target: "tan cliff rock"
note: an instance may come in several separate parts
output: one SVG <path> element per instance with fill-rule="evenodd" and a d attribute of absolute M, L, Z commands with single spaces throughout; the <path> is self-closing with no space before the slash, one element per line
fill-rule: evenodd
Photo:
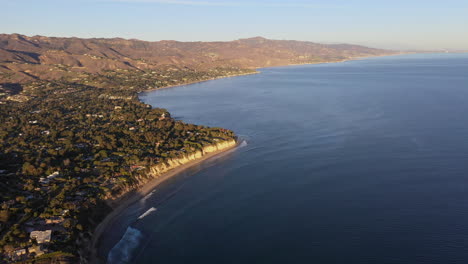
<path fill-rule="evenodd" d="M 170 171 L 179 167 L 198 160 L 204 159 L 208 155 L 223 151 L 235 147 L 238 142 L 234 139 L 229 140 L 225 140 L 209 145 L 205 146 L 200 150 L 186 154 L 179 158 L 172 158 L 163 160 L 148 168 L 148 173 L 142 176 L 136 176 L 135 179 L 137 183 L 121 189 L 119 193 L 115 195 L 110 194 L 105 198 L 110 206 L 114 208 L 119 205 L 119 201 L 126 198 L 126 196 L 131 195 L 131 193 L 136 192 L 151 181 L 159 178 Z"/>
<path fill-rule="evenodd" d="M 187 154 L 180 158 L 174 158 L 163 161 L 151 167 L 145 178 L 141 177 L 138 180 L 138 184 L 128 187 L 119 195 L 112 197 L 108 197 L 107 201 L 113 209 L 96 227 L 94 232 L 90 233 L 85 237 L 81 237 L 77 244 L 82 245 L 79 253 L 80 259 L 80 263 L 102 263 L 97 254 L 97 245 L 100 237 L 108 224 L 110 223 L 127 207 L 141 198 L 155 188 L 166 179 L 176 175 L 180 171 L 199 161 L 207 159 L 237 146 L 237 142 L 234 138 L 230 140 L 225 140 L 209 145 L 205 146 L 201 149 Z"/>
<path fill-rule="evenodd" d="M 217 143 L 213 145 L 206 146 L 201 150 L 188 154 L 181 158 L 177 158 L 169 159 L 165 161 L 150 168 L 150 172 L 149 174 L 153 179 L 163 174 L 168 171 L 177 167 L 199 159 L 210 153 L 211 153 L 230 148 L 236 145 L 235 139 L 230 141 L 225 141 Z"/>

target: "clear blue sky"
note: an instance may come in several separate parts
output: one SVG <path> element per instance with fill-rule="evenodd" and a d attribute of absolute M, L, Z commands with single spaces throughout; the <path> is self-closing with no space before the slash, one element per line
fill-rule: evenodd
<path fill-rule="evenodd" d="M 1 11 L 0 33 L 18 33 L 30 35 L 93 37 L 114 37 L 133 38 L 152 41 L 167 39 L 186 41 L 230 40 L 247 37 L 260 36 L 276 39 L 291 39 L 330 43 L 354 43 L 387 48 L 403 48 L 436 49 L 443 48 L 468 50 L 468 0 L 297 0 L 100 0 L 0 0 Z"/>

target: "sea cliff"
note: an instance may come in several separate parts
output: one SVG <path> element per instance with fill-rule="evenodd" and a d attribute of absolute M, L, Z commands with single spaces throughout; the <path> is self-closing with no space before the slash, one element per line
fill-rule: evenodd
<path fill-rule="evenodd" d="M 182 172 L 186 169 L 203 161 L 235 148 L 237 145 L 237 138 L 228 140 L 224 140 L 208 145 L 203 146 L 201 149 L 186 154 L 179 158 L 169 158 L 158 163 L 150 167 L 146 178 L 139 179 L 138 184 L 129 188 L 124 192 L 117 196 L 110 197 L 107 201 L 112 210 L 97 226 L 91 237 L 91 241 L 82 241 L 82 245 L 88 244 L 86 252 L 81 252 L 81 263 L 103 263 L 105 256 L 100 255 L 104 252 L 98 252 L 98 248 L 101 236 L 109 225 L 129 206 L 145 196 L 160 184 L 169 178 Z"/>
<path fill-rule="evenodd" d="M 210 145 L 204 147 L 200 150 L 198 150 L 192 153 L 187 154 L 180 158 L 176 158 L 168 159 L 165 161 L 151 167 L 149 171 L 149 177 L 156 178 L 169 171 L 180 166 L 199 159 L 204 157 L 205 155 L 216 152 L 226 149 L 230 148 L 236 145 L 235 139 L 227 141 L 223 141 Z"/>

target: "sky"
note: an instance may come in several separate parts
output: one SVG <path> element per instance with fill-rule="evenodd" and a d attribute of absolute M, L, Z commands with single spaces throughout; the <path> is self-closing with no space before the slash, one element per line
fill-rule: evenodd
<path fill-rule="evenodd" d="M 152 41 L 163 40 L 196 41 L 224 41 L 259 36 L 274 39 L 287 39 L 329 43 L 350 43 L 382 48 L 401 49 L 435 49 L 468 50 L 468 0 L 296 0 L 59 0 L 0 0 L 2 18 L 0 24 L 0 33 L 18 33 L 30 36 L 37 35 L 65 37 L 117 37 Z"/>

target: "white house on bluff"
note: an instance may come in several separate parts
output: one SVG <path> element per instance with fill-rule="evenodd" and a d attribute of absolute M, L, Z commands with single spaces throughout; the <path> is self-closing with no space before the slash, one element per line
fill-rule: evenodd
<path fill-rule="evenodd" d="M 48 230 L 44 231 L 34 231 L 30 233 L 30 238 L 36 240 L 38 244 L 48 243 L 52 240 L 51 239 L 52 230 Z"/>

